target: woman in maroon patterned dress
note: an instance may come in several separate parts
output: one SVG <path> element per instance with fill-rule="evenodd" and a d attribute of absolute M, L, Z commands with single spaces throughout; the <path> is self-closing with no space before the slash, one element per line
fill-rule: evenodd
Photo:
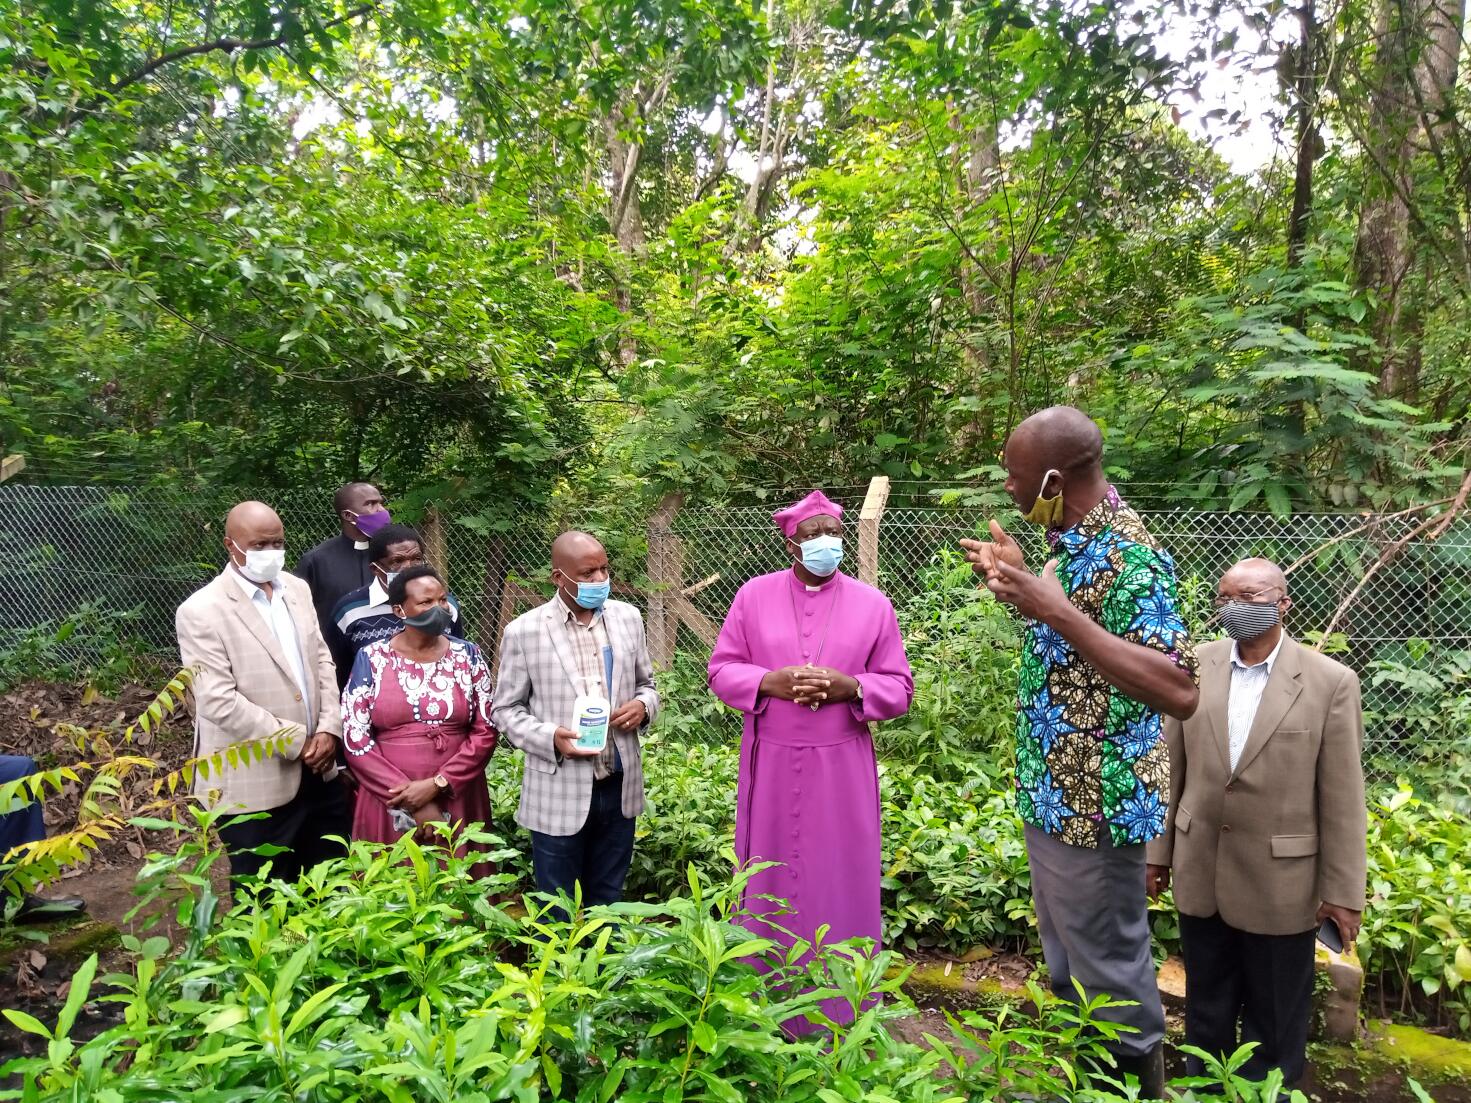
<path fill-rule="evenodd" d="M 343 743 L 349 766 L 360 785 L 352 829 L 353 838 L 388 843 L 403 833 L 392 822 L 391 808 L 410 813 L 425 839 L 423 825 L 438 821 L 488 824 L 491 813 L 485 770 L 498 738 L 490 723 L 492 684 L 487 664 L 475 644 L 447 635 L 451 621 L 444 582 L 432 568 L 420 565 L 399 573 L 388 586 L 389 603 L 404 624 L 398 633 L 360 650 L 343 695 Z M 494 871 L 489 862 L 476 865 L 477 877 Z"/>

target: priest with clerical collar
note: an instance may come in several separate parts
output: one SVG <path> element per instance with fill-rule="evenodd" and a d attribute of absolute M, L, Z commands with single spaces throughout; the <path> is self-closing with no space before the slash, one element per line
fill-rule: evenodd
<path fill-rule="evenodd" d="M 345 685 L 357 653 L 336 629 L 333 614 L 338 603 L 348 594 L 371 583 L 374 578 L 369 548 L 370 538 L 390 523 L 391 517 L 378 488 L 367 482 L 350 482 L 339 488 L 334 495 L 334 509 L 340 532 L 307 551 L 300 559 L 294 573 L 308 584 L 321 630 L 332 655 L 340 686 Z"/>
<path fill-rule="evenodd" d="M 880 591 L 838 570 L 843 557 L 843 508 L 818 491 L 772 516 L 783 535 L 791 568 L 751 579 L 738 592 L 720 632 L 708 667 L 709 685 L 718 698 L 745 714 L 737 798 L 736 851 L 740 862 L 777 862 L 748 882 L 744 904 L 749 927 L 787 946 L 796 938 L 812 941 L 825 925 L 827 942 L 859 937 L 881 942 L 880 883 L 881 878 L 880 809 L 875 753 L 868 723 L 904 715 L 913 699 L 913 682 L 892 604 Z M 823 1010 L 834 1021 L 850 1021 L 851 1010 L 834 999 Z M 790 913 L 770 915 L 778 931 L 761 918 L 777 907 L 763 896 L 788 902 Z M 787 1025 L 798 1032 L 815 1028 L 806 1020 Z"/>

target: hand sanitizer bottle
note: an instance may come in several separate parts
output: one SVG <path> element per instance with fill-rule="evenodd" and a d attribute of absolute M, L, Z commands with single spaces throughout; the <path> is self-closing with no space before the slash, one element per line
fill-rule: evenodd
<path fill-rule="evenodd" d="M 584 693 L 576 698 L 574 705 L 574 721 L 573 730 L 578 734 L 576 745 L 581 749 L 601 751 L 606 746 L 610 715 L 609 701 L 599 693 Z"/>

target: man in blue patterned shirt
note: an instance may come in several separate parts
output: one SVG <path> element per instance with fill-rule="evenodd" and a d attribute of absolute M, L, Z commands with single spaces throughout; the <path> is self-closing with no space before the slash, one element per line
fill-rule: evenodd
<path fill-rule="evenodd" d="M 368 644 L 393 635 L 399 630 L 401 622 L 388 599 L 387 588 L 397 574 L 410 567 L 426 565 L 424 543 L 418 531 L 408 525 L 390 524 L 376 533 L 369 542 L 368 554 L 372 579 L 370 583 L 347 594 L 337 603 L 332 613 L 332 634 L 351 661 Z M 463 638 L 458 601 L 451 592 L 445 595 L 453 617 L 450 635 Z M 345 687 L 347 674 L 339 668 L 339 680 Z"/>
<path fill-rule="evenodd" d="M 1168 755 L 1161 737 L 1160 713 L 1187 718 L 1198 704 L 1195 658 L 1177 608 L 1174 565 L 1102 473 L 1102 434 L 1088 416 L 1071 407 L 1052 407 L 1022 421 L 1005 445 L 1006 488 L 1026 518 L 1043 526 L 1054 555 L 1038 577 L 1025 570 L 1020 547 L 992 520 L 992 542 L 961 541 L 974 568 L 992 592 L 1028 619 L 1019 682 L 1016 739 L 1016 798 L 1026 835 L 1039 930 L 1054 992 L 1073 999 L 1075 978 L 1090 997 L 1101 994 L 1136 1004 L 1104 1011 L 1104 1015 L 1134 1028 L 1112 1046 L 1120 1071 L 1138 1077 L 1146 1099 L 1163 1092 L 1163 1013 L 1156 986 L 1145 896 L 1144 843 L 1162 833 L 1168 798 Z"/>

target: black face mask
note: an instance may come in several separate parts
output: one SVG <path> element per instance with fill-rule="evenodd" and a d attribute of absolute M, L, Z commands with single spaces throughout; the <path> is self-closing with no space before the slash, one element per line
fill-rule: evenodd
<path fill-rule="evenodd" d="M 403 624 L 432 636 L 440 636 L 448 634 L 453 625 L 453 614 L 442 605 L 436 605 L 413 617 L 402 618 Z"/>

